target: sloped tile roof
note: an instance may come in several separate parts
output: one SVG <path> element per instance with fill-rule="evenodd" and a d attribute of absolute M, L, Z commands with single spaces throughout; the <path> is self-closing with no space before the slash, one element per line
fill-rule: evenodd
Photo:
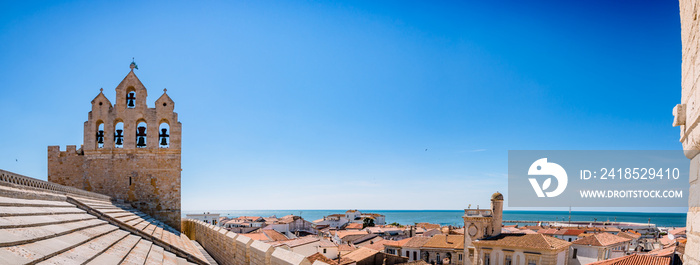
<path fill-rule="evenodd" d="M 317 260 L 318 260 L 327 264 L 332 265 L 337 265 L 337 262 L 324 256 L 323 254 L 317 252 L 307 257 L 307 260 L 312 264 Z"/>
<path fill-rule="evenodd" d="M 611 259 L 590 263 L 588 265 L 669 265 L 671 261 L 671 257 L 660 257 L 643 255 L 633 254 L 632 255 Z"/>
<path fill-rule="evenodd" d="M 378 253 L 379 251 L 372 249 L 364 247 L 361 247 L 349 253 L 342 257 L 358 262 L 359 262 L 371 257 Z"/>
<path fill-rule="evenodd" d="M 266 234 L 268 238 L 273 241 L 284 241 L 290 239 L 283 234 L 278 232 L 278 231 L 270 229 L 265 230 L 261 231 Z"/>
<path fill-rule="evenodd" d="M 363 247 L 369 248 L 375 250 L 382 252 L 384 250 L 384 246 L 385 244 L 388 240 L 381 239 L 381 240 L 374 242 L 373 243 L 364 245 Z"/>
<path fill-rule="evenodd" d="M 344 228 L 347 229 L 361 229 L 363 228 L 363 224 L 361 223 L 350 223 Z"/>
<path fill-rule="evenodd" d="M 258 230 L 257 232 L 242 234 L 243 235 L 250 238 L 250 239 L 259 241 L 268 242 L 272 240 L 266 235 L 266 234 L 261 231 Z"/>
<path fill-rule="evenodd" d="M 419 248 L 424 247 L 422 246 L 430 240 L 430 238 L 428 237 L 411 237 L 410 240 L 403 245 L 404 248 Z"/>
<path fill-rule="evenodd" d="M 541 234 L 501 234 L 501 235 L 479 240 L 473 242 L 474 245 L 485 246 L 497 246 L 515 248 L 527 248 L 545 250 L 553 250 L 566 248 L 572 244 L 563 240 Z"/>
<path fill-rule="evenodd" d="M 626 232 L 620 232 L 616 235 L 618 236 L 630 239 L 637 239 L 641 237 L 642 236 L 637 234 Z"/>
<path fill-rule="evenodd" d="M 412 239 L 413 238 L 406 238 L 398 241 L 388 240 L 384 243 L 384 245 L 389 246 L 397 247 L 401 247 Z"/>
<path fill-rule="evenodd" d="M 465 237 L 462 235 L 435 235 L 422 246 L 425 248 L 435 248 L 456 249 L 464 249 L 464 243 Z"/>
<path fill-rule="evenodd" d="M 632 239 L 619 236 L 604 232 L 598 233 L 580 238 L 571 243 L 579 245 L 602 246 L 607 246 L 624 242 L 630 241 Z"/>
<path fill-rule="evenodd" d="M 353 251 L 357 248 L 353 245 L 349 244 L 339 244 L 338 247 L 339 251 Z"/>

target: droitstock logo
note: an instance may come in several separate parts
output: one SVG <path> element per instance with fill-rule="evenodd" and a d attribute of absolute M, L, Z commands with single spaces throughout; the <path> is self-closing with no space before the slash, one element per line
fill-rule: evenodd
<path fill-rule="evenodd" d="M 689 200 L 687 196 L 689 188 L 689 163 L 683 150 L 508 150 L 508 191 L 505 197 L 508 207 L 687 207 Z"/>
<path fill-rule="evenodd" d="M 554 176 L 557 181 L 557 186 L 554 190 L 545 192 L 551 185 L 551 177 L 547 178 L 541 185 L 538 183 L 536 178 L 529 178 L 530 183 L 532 186 L 538 197 L 555 197 L 563 193 L 566 188 L 568 181 L 568 177 L 563 167 L 555 163 L 548 162 L 546 158 L 542 158 L 535 161 L 530 167 L 527 174 L 531 176 L 536 175 L 543 175 Z"/>

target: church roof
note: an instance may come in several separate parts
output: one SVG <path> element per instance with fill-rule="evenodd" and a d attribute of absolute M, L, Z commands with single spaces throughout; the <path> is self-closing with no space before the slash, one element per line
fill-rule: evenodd
<path fill-rule="evenodd" d="M 129 206 L 111 201 L 110 197 L 31 178 L 5 171 L 0 170 L 0 264 L 23 264 L 43 261 L 56 264 L 73 264 L 91 262 L 97 264 L 134 261 L 152 263 L 208 264 L 205 257 L 185 235 L 172 228 Z"/>

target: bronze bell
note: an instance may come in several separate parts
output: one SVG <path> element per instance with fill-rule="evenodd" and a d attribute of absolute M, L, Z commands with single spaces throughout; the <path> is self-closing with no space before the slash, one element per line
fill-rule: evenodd
<path fill-rule="evenodd" d="M 146 127 L 141 126 L 137 128 L 137 132 L 136 134 L 138 138 L 137 145 L 137 147 L 141 147 L 141 148 L 146 146 L 145 139 L 146 141 Z"/>
<path fill-rule="evenodd" d="M 162 128 L 160 133 L 159 136 L 161 139 L 160 145 L 162 146 L 166 146 L 168 145 L 166 137 L 167 138 L 170 136 L 167 134 L 167 130 L 166 128 Z"/>
<path fill-rule="evenodd" d="M 122 145 L 123 143 L 122 139 L 123 137 L 122 132 L 123 134 L 123 130 L 121 129 L 117 129 L 115 134 L 115 138 L 116 140 L 115 145 Z"/>
<path fill-rule="evenodd" d="M 134 103 L 135 98 L 135 94 L 132 92 L 127 95 L 127 104 L 129 108 L 130 106 L 130 108 L 135 106 Z"/>
<path fill-rule="evenodd" d="M 104 132 L 103 130 L 99 130 L 96 135 L 97 139 L 97 141 L 99 144 L 103 144 L 104 143 L 103 139 L 104 141 Z"/>
<path fill-rule="evenodd" d="M 145 141 L 145 137 L 141 136 L 138 137 L 137 147 L 141 147 L 141 148 L 146 146 Z"/>

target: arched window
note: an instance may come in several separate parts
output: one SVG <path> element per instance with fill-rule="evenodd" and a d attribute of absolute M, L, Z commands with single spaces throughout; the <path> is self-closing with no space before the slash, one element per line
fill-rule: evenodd
<path fill-rule="evenodd" d="M 142 121 L 138 123 L 136 134 L 137 138 L 137 142 L 136 147 L 139 148 L 145 148 L 147 145 L 147 124 Z"/>
<path fill-rule="evenodd" d="M 126 98 L 127 108 L 134 108 L 135 106 L 136 95 L 135 90 L 133 87 L 129 87 L 127 90 Z"/>
<path fill-rule="evenodd" d="M 104 146 L 104 124 L 102 121 L 98 121 L 97 123 L 96 138 L 97 148 L 103 148 Z"/>
<path fill-rule="evenodd" d="M 124 136 L 124 126 L 123 122 L 120 121 L 115 124 L 114 141 L 115 139 L 115 148 L 123 148 Z"/>
<path fill-rule="evenodd" d="M 169 128 L 169 124 L 165 122 L 162 122 L 159 127 L 159 132 L 160 130 L 159 137 L 159 144 L 160 148 L 168 148 L 169 146 L 170 141 L 169 136 L 170 133 Z"/>

